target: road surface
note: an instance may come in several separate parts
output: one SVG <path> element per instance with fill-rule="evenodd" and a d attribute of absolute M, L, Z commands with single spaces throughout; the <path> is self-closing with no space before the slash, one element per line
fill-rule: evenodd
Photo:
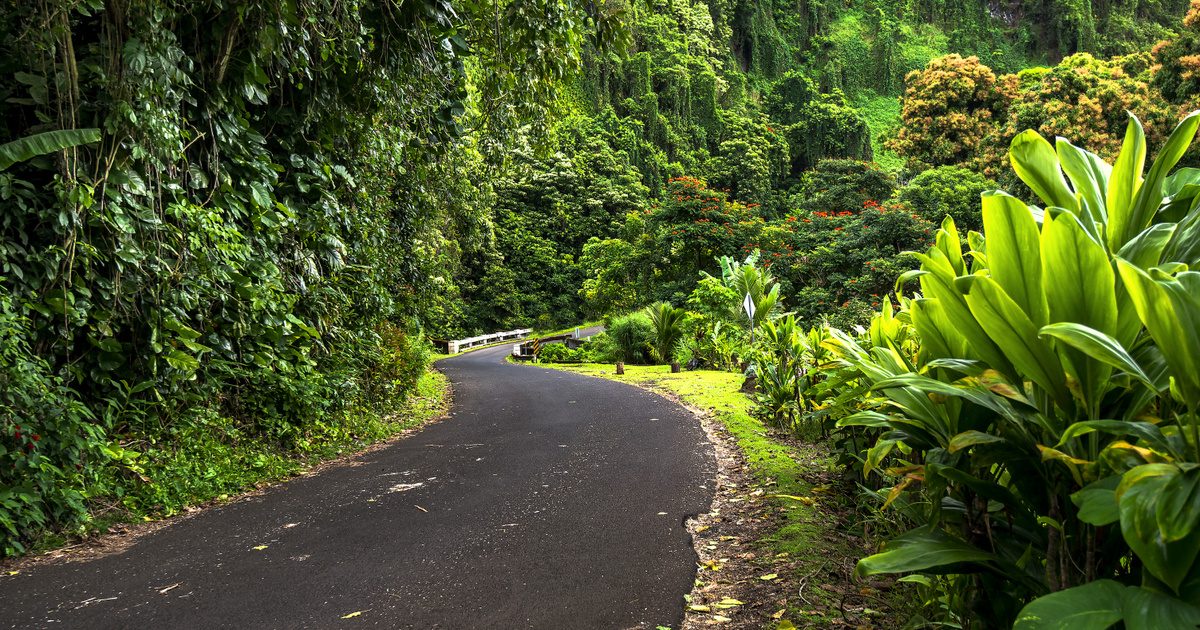
<path fill-rule="evenodd" d="M 677 626 L 695 574 L 695 561 L 684 519 L 709 508 L 714 462 L 696 418 L 672 402 L 623 384 L 502 361 L 511 344 L 446 359 L 438 365 L 454 383 L 452 416 L 408 438 L 312 476 L 294 480 L 257 495 L 210 510 L 140 538 L 124 552 L 83 561 L 36 564 L 15 576 L 0 576 L 0 628 L 295 628 L 368 627 L 403 628 L 621 628 Z"/>

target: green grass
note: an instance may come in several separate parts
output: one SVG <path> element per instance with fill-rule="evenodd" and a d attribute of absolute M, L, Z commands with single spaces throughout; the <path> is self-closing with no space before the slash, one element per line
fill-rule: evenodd
<path fill-rule="evenodd" d="M 805 501 L 781 497 L 773 499 L 783 520 L 781 527 L 763 541 L 776 553 L 787 553 L 799 561 L 799 575 L 817 571 L 829 558 L 857 558 L 857 553 L 837 530 L 835 522 L 808 502 L 844 501 L 828 492 L 828 487 L 816 487 L 804 479 L 805 466 L 827 469 L 832 465 L 831 450 L 813 444 L 789 443 L 773 438 L 771 429 L 752 415 L 753 401 L 740 391 L 742 376 L 734 373 L 702 370 L 670 373 L 669 366 L 649 366 L 625 365 L 625 375 L 615 375 L 610 364 L 539 364 L 547 367 L 629 383 L 673 394 L 687 404 L 707 412 L 727 429 L 744 455 L 754 479 L 770 494 L 803 497 Z M 794 622 L 820 623 L 837 615 L 838 597 L 823 590 L 819 584 L 811 584 L 804 593 L 810 601 L 825 600 L 829 616 L 794 608 L 788 612 Z M 793 606 L 800 605 L 790 598 Z"/>
<path fill-rule="evenodd" d="M 904 165 L 904 159 L 884 146 L 884 142 L 892 135 L 899 124 L 902 106 L 899 97 L 878 95 L 871 91 L 865 91 L 855 99 L 855 105 L 866 120 L 871 133 L 872 148 L 875 162 L 887 171 L 898 172 Z"/>

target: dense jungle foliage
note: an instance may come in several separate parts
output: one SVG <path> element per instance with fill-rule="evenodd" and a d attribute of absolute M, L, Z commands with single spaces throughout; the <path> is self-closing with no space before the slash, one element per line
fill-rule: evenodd
<path fill-rule="evenodd" d="M 1179 240 L 1193 228 L 1191 168 L 1200 150 L 1181 139 L 1163 149 L 1180 119 L 1200 105 L 1200 2 L 1187 0 L 37 0 L 0 7 L 0 537 L 6 554 L 22 553 L 48 532 L 81 533 L 108 518 L 165 513 L 244 487 L 286 460 L 372 437 L 428 367 L 428 341 L 530 325 L 546 329 L 606 316 L 609 332 L 590 348 L 546 360 L 667 361 L 740 370 L 748 360 L 756 366 L 763 416 L 789 429 L 834 433 L 864 486 L 903 514 L 895 527 L 924 526 L 908 539 L 971 549 L 950 568 L 864 560 L 864 573 L 936 569 L 904 579 L 920 587 L 930 620 L 1003 623 L 1087 587 L 1107 602 L 1193 598 L 1190 568 L 1160 569 L 1136 536 L 1190 541 L 1194 522 L 1166 523 L 1157 535 L 1139 511 L 1157 496 L 1147 487 L 1130 495 L 1130 525 L 1098 517 L 1071 501 L 1083 491 L 1119 506 L 1086 509 L 1125 519 L 1124 492 L 1141 464 L 1148 483 L 1190 484 L 1195 413 L 1169 331 L 1152 316 L 1172 295 L 1194 295 Z M 1062 240 L 1111 267 L 1117 328 L 1047 310 L 1060 279 L 1020 288 L 1013 277 L 1028 262 L 993 252 L 1012 247 L 1051 256 Z M 1000 341 L 963 300 L 989 291 L 992 308 L 1014 316 L 1014 302 L 1030 323 Z M 932 393 L 928 418 L 890 398 L 896 392 Z M 1072 139 L 1051 157 L 1026 131 Z M 1140 175 L 1146 153 L 1183 166 Z M 835 427 L 865 395 L 875 414 Z M 1007 357 L 1009 343 L 1029 338 L 1029 356 Z M 894 353 L 885 378 L 867 365 Z M 752 320 L 740 310 L 747 294 L 758 308 Z"/>

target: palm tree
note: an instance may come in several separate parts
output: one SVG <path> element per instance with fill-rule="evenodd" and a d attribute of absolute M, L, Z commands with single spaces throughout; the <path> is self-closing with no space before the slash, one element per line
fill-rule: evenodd
<path fill-rule="evenodd" d="M 683 333 L 683 324 L 686 314 L 684 309 L 674 307 L 665 301 L 646 307 L 646 313 L 655 328 L 655 341 L 651 351 L 659 363 L 670 363 L 672 358 L 672 352 Z"/>

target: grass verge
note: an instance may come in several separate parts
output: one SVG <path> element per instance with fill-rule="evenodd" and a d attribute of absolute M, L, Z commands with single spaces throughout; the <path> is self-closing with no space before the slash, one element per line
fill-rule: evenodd
<path fill-rule="evenodd" d="M 625 375 L 615 375 L 610 364 L 539 364 L 546 367 L 629 383 L 664 393 L 710 415 L 728 432 L 743 455 L 754 488 L 745 488 L 739 492 L 748 502 L 762 496 L 772 524 L 757 541 L 758 565 L 766 567 L 766 559 L 786 559 L 791 580 L 780 580 L 779 590 L 790 590 L 772 601 L 787 602 L 772 615 L 767 627 L 827 627 L 841 625 L 880 625 L 880 613 L 866 603 L 872 589 L 854 583 L 852 576 L 856 560 L 869 552 L 860 539 L 845 532 L 845 525 L 854 509 L 849 489 L 837 478 L 831 449 L 819 443 L 800 442 L 773 430 L 752 415 L 752 400 L 740 391 L 742 376 L 734 373 L 700 370 L 671 374 L 668 366 L 625 366 Z M 703 622 L 719 624 L 729 611 L 715 610 Z M 750 575 L 752 581 L 762 576 Z"/>

